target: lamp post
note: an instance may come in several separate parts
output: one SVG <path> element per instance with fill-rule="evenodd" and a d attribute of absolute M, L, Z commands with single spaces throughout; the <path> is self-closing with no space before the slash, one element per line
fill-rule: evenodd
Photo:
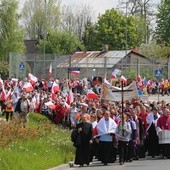
<path fill-rule="evenodd" d="M 43 49 L 43 64 L 44 70 L 43 68 L 44 73 L 43 71 L 44 77 L 46 75 L 46 71 L 45 67 L 46 69 L 45 65 L 46 51 L 46 13 L 47 9 L 46 4 L 47 6 L 47 2 L 48 1 L 44 0 L 45 5 L 44 6 L 45 13 L 44 17 L 45 15 L 44 22 L 44 42 L 43 46 L 44 44 Z"/>
<path fill-rule="evenodd" d="M 125 33 L 125 69 L 127 69 L 127 48 L 128 34 L 128 29 L 127 31 L 128 27 L 127 29 L 128 25 L 127 20 L 128 15 L 127 12 L 128 4 L 128 0 L 126 0 L 126 23 L 125 28 L 126 26 Z"/>

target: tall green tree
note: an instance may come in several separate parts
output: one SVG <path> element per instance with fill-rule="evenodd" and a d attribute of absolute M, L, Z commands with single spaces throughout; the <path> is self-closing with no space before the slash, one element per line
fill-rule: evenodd
<path fill-rule="evenodd" d="M 74 36 L 71 32 L 65 31 L 57 31 L 53 29 L 50 29 L 48 35 L 47 40 L 44 42 L 42 39 L 40 42 L 39 47 L 43 52 L 44 48 L 44 44 L 45 42 L 45 47 L 46 53 L 51 54 L 49 53 L 54 53 L 58 55 L 63 55 L 71 53 L 77 50 L 77 48 L 80 48 L 82 51 L 84 47 L 83 46 L 75 35 Z"/>
<path fill-rule="evenodd" d="M 60 21 L 60 1 L 58 0 L 26 0 L 21 14 L 22 14 L 22 22 L 23 28 L 24 28 L 26 33 L 26 37 L 30 39 L 39 39 L 46 38 L 47 33 L 49 29 L 56 28 L 54 29 L 58 28 Z"/>
<path fill-rule="evenodd" d="M 101 49 L 101 45 L 103 44 L 107 44 L 109 46 L 109 50 L 120 50 L 133 48 L 137 46 L 138 46 L 136 28 L 133 16 L 129 16 L 127 17 L 121 12 L 114 9 L 110 9 L 112 10 L 107 10 L 103 15 L 99 15 L 98 20 L 96 24 L 92 26 L 92 25 L 87 29 L 85 34 L 86 36 L 86 40 L 89 38 L 88 35 L 94 37 L 90 37 L 94 40 L 91 43 L 90 47 L 93 48 L 88 50 L 97 50 Z M 94 30 L 91 29 L 93 28 Z"/>
<path fill-rule="evenodd" d="M 170 17 L 169 13 L 170 9 L 170 0 L 161 0 L 161 1 L 158 7 L 158 10 L 156 24 L 157 22 L 156 29 L 156 34 L 157 42 L 160 44 L 166 44 L 166 45 L 170 44 Z"/>
<path fill-rule="evenodd" d="M 0 59 L 8 61 L 8 57 L 10 52 L 23 52 L 24 48 L 23 35 L 23 31 L 20 29 L 19 24 L 19 16 L 17 12 L 18 8 L 18 2 L 15 0 L 1 0 L 0 3 Z"/>

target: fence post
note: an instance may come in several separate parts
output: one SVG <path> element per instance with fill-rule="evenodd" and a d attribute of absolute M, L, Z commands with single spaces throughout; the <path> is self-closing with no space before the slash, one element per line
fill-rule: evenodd
<path fill-rule="evenodd" d="M 168 59 L 168 79 L 170 79 L 170 56 Z"/>

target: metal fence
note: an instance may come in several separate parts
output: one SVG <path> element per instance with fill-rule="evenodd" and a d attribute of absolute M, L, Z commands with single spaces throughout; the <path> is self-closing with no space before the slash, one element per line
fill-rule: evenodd
<path fill-rule="evenodd" d="M 161 68 L 163 69 L 163 78 L 169 78 L 170 67 L 169 66 L 168 61 L 156 60 L 144 62 L 136 58 L 130 61 L 126 57 L 120 61 L 115 65 L 112 63 L 113 58 L 105 58 L 100 57 L 96 59 L 88 58 L 85 61 L 81 62 L 72 61 L 70 55 L 64 56 L 58 56 L 54 54 L 47 54 L 45 55 L 41 54 L 29 55 L 25 55 L 18 53 L 10 53 L 9 60 L 9 77 L 11 78 L 13 77 L 21 79 L 26 78 L 28 73 L 32 73 L 34 75 L 39 78 L 49 78 L 48 74 L 51 62 L 52 64 L 52 73 L 51 77 L 62 79 L 65 78 L 72 78 L 72 75 L 70 75 L 68 69 L 71 68 L 80 68 L 80 73 L 78 77 L 81 78 L 88 77 L 88 78 L 96 76 L 106 77 L 110 77 L 110 76 L 115 67 L 116 68 L 120 69 L 124 75 L 128 78 L 134 77 L 138 75 L 148 77 L 146 76 L 155 77 L 155 70 Z M 25 65 L 24 69 L 20 67 L 23 63 L 24 67 Z"/>

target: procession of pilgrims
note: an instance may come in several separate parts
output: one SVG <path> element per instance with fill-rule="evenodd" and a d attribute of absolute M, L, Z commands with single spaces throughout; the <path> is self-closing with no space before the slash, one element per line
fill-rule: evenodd
<path fill-rule="evenodd" d="M 54 123 L 62 126 L 71 130 L 71 139 L 76 150 L 74 163 L 81 167 L 88 166 L 93 163 L 94 160 L 98 160 L 105 166 L 110 163 L 119 162 L 120 165 L 147 157 L 161 157 L 165 159 L 170 159 L 170 130 L 170 104 L 163 100 L 161 101 L 153 101 L 143 100 L 137 96 L 129 95 L 131 97 L 127 99 L 125 93 L 131 93 L 125 90 L 132 85 L 127 85 L 125 79 L 121 79 L 123 86 L 118 82 L 115 86 L 108 81 L 110 80 L 103 80 L 103 82 L 91 79 L 65 79 L 61 80 L 52 78 L 48 80 L 40 80 L 30 73 L 28 78 L 23 81 L 14 78 L 7 80 L 0 79 L 0 103 L 1 113 L 5 114 L 6 124 L 18 119 L 22 127 L 26 129 L 26 124 L 29 112 L 33 112 L 36 114 L 42 114 L 50 119 Z M 133 87 L 130 91 L 141 90 L 141 83 L 137 80 L 133 80 Z M 110 91 L 106 88 L 109 87 L 117 90 L 117 92 L 113 90 Z M 114 95 L 119 97 L 115 99 Z M 146 82 L 142 84 L 146 86 Z"/>

